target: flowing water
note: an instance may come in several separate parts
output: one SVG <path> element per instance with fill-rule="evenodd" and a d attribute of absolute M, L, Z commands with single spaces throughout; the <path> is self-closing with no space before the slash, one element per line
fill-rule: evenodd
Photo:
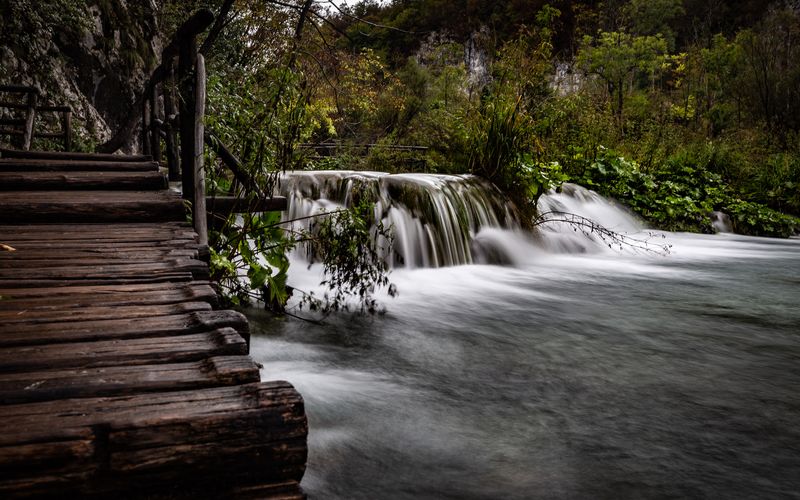
<path fill-rule="evenodd" d="M 534 241 L 497 223 L 465 230 L 471 238 L 469 256 L 502 254 L 507 265 L 469 264 L 445 267 L 396 267 L 391 276 L 401 295 L 386 299 L 386 314 L 374 317 L 334 316 L 321 326 L 251 311 L 253 356 L 264 365 L 262 378 L 292 381 L 305 398 L 310 428 L 308 470 L 302 484 L 311 499 L 476 498 L 800 498 L 800 241 L 732 236 L 642 232 L 637 221 L 596 195 L 576 187 L 541 200 L 543 209 L 567 209 L 640 237 L 672 245 L 668 255 L 607 248 L 606 242 L 563 226 L 543 231 Z M 291 279 L 297 287 L 313 289 L 320 269 L 296 262 Z"/>

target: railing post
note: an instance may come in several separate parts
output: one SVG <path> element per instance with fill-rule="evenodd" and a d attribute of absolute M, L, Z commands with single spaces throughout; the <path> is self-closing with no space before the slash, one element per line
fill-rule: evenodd
<path fill-rule="evenodd" d="M 194 191 L 193 218 L 195 229 L 199 237 L 200 246 L 208 246 L 207 215 L 205 193 L 205 180 L 203 159 L 204 131 L 204 121 L 206 94 L 206 75 L 204 58 L 201 54 L 197 54 L 195 78 L 195 98 L 194 121 L 195 125 L 193 141 L 196 149 L 193 164 L 194 174 Z"/>
<path fill-rule="evenodd" d="M 33 137 L 36 108 L 38 96 L 38 92 L 29 91 L 27 95 L 27 103 L 25 123 L 25 127 L 23 135 L 23 142 L 22 146 L 25 151 L 30 149 Z"/>
<path fill-rule="evenodd" d="M 195 71 L 197 60 L 197 49 L 196 34 L 186 34 L 184 39 L 180 40 L 179 47 L 178 79 L 179 85 L 180 149 L 182 188 L 183 197 L 194 205 L 195 169 L 193 168 L 198 149 L 198 145 L 195 141 L 196 124 L 195 119 Z"/>
<path fill-rule="evenodd" d="M 141 150 L 143 154 L 150 154 L 151 149 L 150 144 L 150 138 L 149 129 L 151 121 L 150 116 L 150 108 L 148 104 L 149 99 L 147 95 L 144 95 L 142 101 L 142 106 L 141 113 L 142 117 L 141 128 Z"/>
<path fill-rule="evenodd" d="M 151 154 L 154 160 L 155 161 L 160 163 L 161 159 L 160 135 L 159 130 L 160 109 L 158 95 L 158 83 L 153 83 L 150 101 L 150 113 L 151 117 L 150 132 L 150 140 Z"/>
<path fill-rule="evenodd" d="M 67 152 L 71 151 L 71 124 L 72 110 L 66 110 L 62 112 L 62 119 L 63 141 L 64 151 Z"/>
<path fill-rule="evenodd" d="M 166 136 L 165 140 L 167 161 L 170 181 L 176 181 L 180 179 L 180 170 L 176 130 L 174 121 L 177 117 L 174 96 L 175 77 L 174 72 L 174 64 L 173 57 L 169 56 L 165 63 L 166 65 L 166 76 L 162 86 L 164 102 L 164 120 Z"/>

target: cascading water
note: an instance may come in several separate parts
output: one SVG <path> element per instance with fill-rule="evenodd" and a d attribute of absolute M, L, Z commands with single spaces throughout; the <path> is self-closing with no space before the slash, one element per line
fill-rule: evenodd
<path fill-rule="evenodd" d="M 288 199 L 287 220 L 301 220 L 294 229 L 310 227 L 309 216 L 350 206 L 359 193 L 364 193 L 375 202 L 374 216 L 393 231 L 394 241 L 391 248 L 384 248 L 384 258 L 393 267 L 438 267 L 468 264 L 502 264 L 519 265 L 535 257 L 536 250 L 557 253 L 582 253 L 607 249 L 607 243 L 599 233 L 563 221 L 565 214 L 577 216 L 623 236 L 635 234 L 643 229 L 643 224 L 623 208 L 592 191 L 575 184 L 565 184 L 557 191 L 551 191 L 541 197 L 537 205 L 544 222 L 538 225 L 535 237 L 522 231 L 515 211 L 497 189 L 489 183 L 474 176 L 419 174 L 389 174 L 376 172 L 335 171 L 290 172 L 281 179 L 280 193 Z"/>
<path fill-rule="evenodd" d="M 494 189 L 472 178 L 344 172 L 289 174 L 282 185 L 294 217 L 351 203 L 354 185 L 364 185 L 377 192 L 376 214 L 396 227 L 395 249 L 406 261 L 391 273 L 400 294 L 388 301 L 385 314 L 364 318 L 343 314 L 330 316 L 323 325 L 274 318 L 259 310 L 248 311 L 253 331 L 251 353 L 263 366 L 261 378 L 290 380 L 303 394 L 309 419 L 309 461 L 302 485 L 311 498 L 339 499 L 366 498 L 416 499 L 425 498 L 796 498 L 800 487 L 797 422 L 800 418 L 800 379 L 797 290 L 800 280 L 800 240 L 656 232 L 675 245 L 670 254 L 659 259 L 636 252 L 613 252 L 601 239 L 554 220 L 565 217 L 554 214 L 533 239 L 524 235 Z M 634 238 L 645 235 L 639 222 L 616 205 L 583 188 L 568 185 L 539 199 L 540 212 L 572 213 Z M 290 269 L 293 286 L 313 291 L 320 281 L 320 266 L 297 265 Z M 507 261 L 514 266 L 465 265 L 429 268 L 471 261 Z"/>
<path fill-rule="evenodd" d="M 479 178 L 467 175 L 393 174 L 373 172 L 333 171 L 290 172 L 281 179 L 280 192 L 288 201 L 287 220 L 303 219 L 315 214 L 350 206 L 360 193 L 375 201 L 374 217 L 388 227 L 392 227 L 394 236 L 393 248 L 385 250 L 384 257 L 391 266 L 409 268 L 453 266 L 481 261 L 483 253 L 473 245 L 473 237 L 484 228 L 514 229 L 520 227 L 514 211 L 495 187 Z"/>
<path fill-rule="evenodd" d="M 538 226 L 538 243 L 547 250 L 556 253 L 583 253 L 591 249 L 597 250 L 607 248 L 607 243 L 598 232 L 564 221 L 574 215 L 581 219 L 598 225 L 623 237 L 628 237 L 643 230 L 644 224 L 624 208 L 593 191 L 573 183 L 564 183 L 558 191 L 552 190 L 539 199 L 537 208 L 544 222 Z"/>

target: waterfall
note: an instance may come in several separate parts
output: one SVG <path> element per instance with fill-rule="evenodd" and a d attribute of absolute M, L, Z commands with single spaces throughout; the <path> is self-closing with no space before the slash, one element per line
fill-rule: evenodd
<path fill-rule="evenodd" d="M 288 205 L 284 220 L 296 220 L 293 229 L 310 230 L 311 216 L 351 206 L 357 193 L 365 193 L 374 203 L 374 217 L 393 233 L 393 245 L 382 248 L 383 258 L 393 267 L 417 268 L 477 264 L 524 265 L 543 251 L 549 253 L 582 253 L 608 250 L 608 239 L 597 232 L 561 221 L 561 214 L 574 214 L 625 237 L 638 234 L 645 228 L 638 219 L 621 206 L 579 185 L 567 183 L 541 197 L 537 208 L 545 220 L 532 235 L 522 231 L 516 212 L 497 188 L 486 181 L 470 175 L 401 174 L 348 171 L 300 171 L 283 174 L 279 185 L 279 193 L 287 198 Z M 298 257 L 310 255 L 309 248 L 300 246 Z"/>
<path fill-rule="evenodd" d="M 381 220 L 385 227 L 391 227 L 394 237 L 392 247 L 385 250 L 384 258 L 394 267 L 439 267 L 484 262 L 485 253 L 473 243 L 474 237 L 484 228 L 519 229 L 519 223 L 514 211 L 496 187 L 477 177 L 469 175 L 391 174 L 376 172 L 334 171 L 287 172 L 281 179 L 279 192 L 288 199 L 286 220 L 294 220 L 351 205 L 356 192 L 366 192 L 375 203 L 374 214 L 376 220 Z"/>
<path fill-rule="evenodd" d="M 573 214 L 591 221 L 609 230 L 624 236 L 640 233 L 645 227 L 635 216 L 620 205 L 605 198 L 593 191 L 573 183 L 564 183 L 558 191 L 552 189 L 538 200 L 537 210 L 547 222 L 538 226 L 538 243 L 548 251 L 556 253 L 582 253 L 592 250 L 606 249 L 607 243 L 598 234 L 587 231 L 576 230 L 577 226 L 557 221 L 562 218 L 558 214 Z"/>

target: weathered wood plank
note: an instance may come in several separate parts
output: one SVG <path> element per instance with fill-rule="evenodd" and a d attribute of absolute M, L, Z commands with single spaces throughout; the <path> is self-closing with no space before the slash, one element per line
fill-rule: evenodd
<path fill-rule="evenodd" d="M 190 283 L 174 283 L 168 282 L 162 283 L 115 285 L 98 285 L 86 286 L 79 282 L 72 283 L 68 286 L 52 288 L 46 288 L 24 287 L 5 289 L 0 288 L 0 296 L 16 299 L 29 299 L 33 298 L 62 299 L 66 298 L 78 300 L 82 300 L 83 295 L 109 296 L 143 293 L 171 293 L 189 288 L 210 286 L 210 282 L 200 281 L 195 281 Z"/>
<path fill-rule="evenodd" d="M 202 360 L 214 356 L 230 356 L 237 355 L 246 357 L 247 347 L 245 340 L 235 329 L 227 327 L 206 332 L 168 337 L 125 339 L 30 346 L 6 347 L 0 348 L 0 373 L 36 373 L 47 370 L 72 368 L 89 369 L 104 367 L 178 363 Z"/>
<path fill-rule="evenodd" d="M 197 242 L 193 240 L 166 240 L 158 242 L 142 241 L 121 242 L 105 241 L 96 241 L 88 240 L 84 241 L 72 240 L 65 240 L 61 241 L 12 241 L 8 243 L 16 249 L 15 255 L 19 252 L 29 250 L 91 250 L 104 251 L 113 250 L 137 252 L 145 252 L 151 249 L 162 250 L 172 250 L 189 249 L 197 251 L 198 247 Z"/>
<path fill-rule="evenodd" d="M 52 159 L 32 159 L 10 158 L 0 158 L 0 171 L 4 172 L 19 171 L 35 172 L 40 171 L 60 171 L 64 172 L 87 171 L 101 171 L 132 172 L 159 171 L 159 166 L 156 162 L 148 161 L 104 161 L 100 162 Z"/>
<path fill-rule="evenodd" d="M 44 309 L 0 310 L 0 328 L 4 329 L 14 324 L 34 324 L 68 322 L 81 322 L 97 320 L 112 317 L 119 319 L 133 319 L 156 316 L 163 316 L 173 314 L 181 314 L 200 311 L 209 311 L 213 309 L 208 302 L 182 302 L 182 303 L 142 306 L 144 305 L 126 306 L 93 306 L 74 308 Z"/>
<path fill-rule="evenodd" d="M 62 266 L 72 261 L 92 259 L 101 259 L 110 264 L 121 262 L 144 262 L 169 260 L 178 258 L 189 259 L 198 259 L 200 253 L 195 249 L 177 248 L 151 248 L 146 251 L 122 251 L 112 246 L 92 248 L 66 249 L 56 254 L 52 250 L 32 249 L 26 249 L 16 252 L 0 252 L 0 262 L 18 262 L 21 266 L 31 265 L 24 261 L 42 261 L 39 265 L 48 266 Z"/>
<path fill-rule="evenodd" d="M 190 273 L 198 279 L 208 280 L 208 269 L 206 264 L 202 261 L 190 259 L 173 259 L 160 262 L 96 264 L 82 265 L 76 262 L 69 266 L 47 267 L 30 267 L 0 268 L 0 282 L 15 280 L 21 281 L 30 280 L 77 280 L 116 279 L 128 277 L 136 278 L 143 275 L 151 277 L 186 272 Z"/>
<path fill-rule="evenodd" d="M 110 192 L 102 191 L 93 192 L 47 191 L 16 191 L 12 192 L 0 192 L 0 211 L 2 223 L 29 223 L 59 221 L 66 222 L 128 222 L 186 220 L 182 200 L 174 193 L 169 192 L 127 191 Z"/>
<path fill-rule="evenodd" d="M 32 297 L 20 297 L 12 292 L 6 294 L 0 289 L 0 311 L 26 311 L 30 310 L 45 311 L 60 311 L 65 309 L 104 306 L 142 306 L 172 304 L 187 302 L 205 302 L 215 306 L 218 302 L 217 296 L 212 286 L 201 284 L 190 283 L 178 288 L 162 290 L 156 290 L 134 291 L 111 293 L 99 291 L 84 293 L 72 293 L 65 295 L 51 294 L 47 293 L 50 289 L 41 289 L 45 296 Z"/>
<path fill-rule="evenodd" d="M 157 171 L 135 172 L 40 172 L 0 172 L 0 190 L 58 190 L 71 189 L 94 190 L 159 190 L 168 188 L 166 175 Z"/>
<path fill-rule="evenodd" d="M 116 257 L 112 254 L 100 255 L 88 255 L 78 256 L 71 252 L 65 252 L 66 255 L 72 255 L 72 258 L 46 259 L 43 254 L 40 258 L 21 258 L 17 259 L 5 258 L 0 258 L 0 277 L 6 277 L 5 272 L 11 269 L 28 269 L 34 272 L 48 268 L 68 269 L 90 267 L 94 269 L 108 267 L 119 268 L 123 266 L 133 266 L 137 269 L 142 268 L 146 269 L 151 268 L 159 269 L 167 265 L 174 265 L 175 269 L 195 271 L 199 274 L 207 272 L 196 263 L 200 261 L 195 258 L 183 256 L 167 258 L 166 253 L 142 254 L 136 255 L 132 258 L 124 257 Z M 23 249 L 21 257 L 26 253 Z"/>
<path fill-rule="evenodd" d="M 76 224 L 63 224 L 43 223 L 27 225 L 0 225 L 0 231 L 7 230 L 22 234 L 31 233 L 37 234 L 43 231 L 48 232 L 68 234 L 84 231 L 91 232 L 96 231 L 108 234 L 121 233 L 122 229 L 137 233 L 146 234 L 152 231 L 173 231 L 182 230 L 192 232 L 193 230 L 190 224 L 184 221 L 176 221 L 174 222 L 165 222 L 155 223 L 151 222 L 137 223 L 127 223 L 123 226 L 116 224 L 90 223 Z"/>
<path fill-rule="evenodd" d="M 227 310 L 218 311 L 201 311 L 184 314 L 174 314 L 141 318 L 134 321 L 127 319 L 109 319 L 75 322 L 60 322 L 33 324 L 17 323 L 3 327 L 3 333 L 0 337 L 0 347 L 26 346 L 75 342 L 179 336 L 209 331 L 229 327 L 234 329 L 249 343 L 249 326 L 245 317 L 238 312 Z"/>
<path fill-rule="evenodd" d="M 260 382 L 258 367 L 247 355 L 222 356 L 214 354 L 202 360 L 176 363 L 123 365 L 117 364 L 94 368 L 81 367 L 77 368 L 39 370 L 34 372 L 0 373 L 0 405 L 28 403 L 71 398 L 117 396 L 151 392 L 187 390 Z M 245 342 L 240 339 L 243 347 Z"/>
<path fill-rule="evenodd" d="M 260 199 L 250 200 L 229 196 L 217 196 L 215 197 L 209 197 L 206 202 L 209 212 L 216 214 L 228 215 L 233 213 L 275 211 L 282 211 L 287 209 L 287 201 L 285 197 L 278 196 Z"/>
<path fill-rule="evenodd" d="M 4 406 L 4 424 L 15 432 L 0 434 L 0 459 L 16 465 L 0 473 L 0 494 L 13 495 L 23 483 L 28 492 L 97 495 L 113 491 L 162 491 L 176 487 L 201 492 L 205 496 L 230 496 L 218 493 L 234 485 L 239 487 L 270 482 L 281 483 L 300 480 L 305 470 L 307 425 L 302 399 L 290 384 L 282 381 L 229 387 L 107 398 L 76 399 Z M 33 470 L 18 465 L 25 462 L 14 455 L 20 446 L 1 448 L 9 444 L 20 445 L 54 443 L 75 443 L 84 440 L 95 445 L 89 464 L 77 462 L 74 468 L 64 461 L 55 461 L 60 476 L 69 478 L 54 491 L 48 461 Z M 62 450 L 62 455 L 81 455 L 72 449 Z M 88 477 L 80 473 L 88 469 L 95 472 Z M 87 439 L 87 429 L 92 431 L 91 439 Z"/>
<path fill-rule="evenodd" d="M 4 148 L 0 148 L 0 158 L 15 158 L 32 159 L 55 160 L 66 160 L 92 162 L 102 162 L 106 161 L 119 162 L 150 162 L 154 160 L 150 155 L 128 155 L 114 154 L 92 153 L 68 152 L 38 151 L 26 151 Z"/>
<path fill-rule="evenodd" d="M 6 280 L 0 278 L 0 289 L 4 289 L 12 288 L 16 286 L 23 287 L 62 287 L 69 286 L 79 283 L 83 285 L 137 284 L 172 282 L 176 283 L 190 282 L 195 279 L 190 272 L 184 272 L 182 273 L 166 273 L 153 276 L 143 276 L 115 277 L 84 279 L 79 282 L 75 280 L 63 279 L 32 279 L 22 282 L 16 279 Z"/>

